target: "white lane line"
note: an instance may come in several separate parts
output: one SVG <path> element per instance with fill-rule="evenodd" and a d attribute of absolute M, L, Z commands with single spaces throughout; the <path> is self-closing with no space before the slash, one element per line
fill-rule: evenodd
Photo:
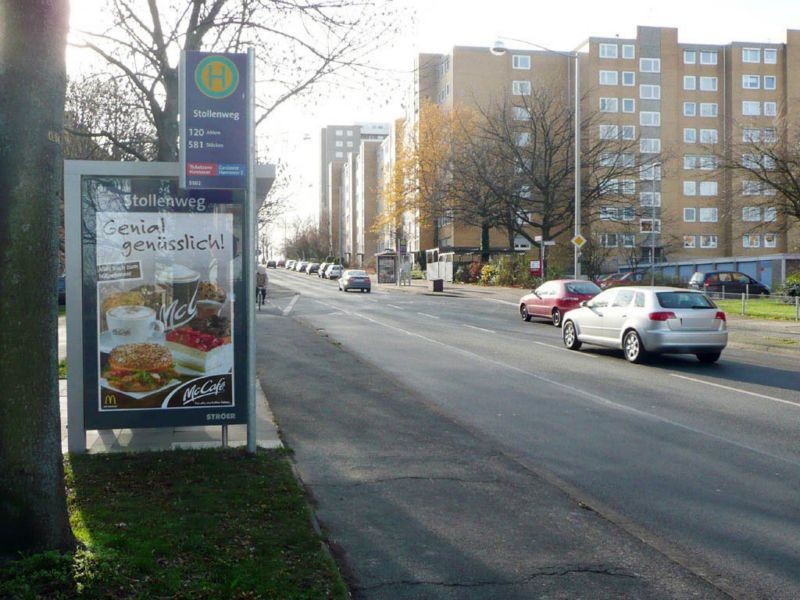
<path fill-rule="evenodd" d="M 671 376 L 674 377 L 723 389 L 743 394 L 745 394 L 797 407 L 800 407 L 800 403 L 782 399 L 758 393 L 748 391 L 733 387 L 710 382 L 699 379 L 676 374 L 672 373 Z"/>
<path fill-rule="evenodd" d="M 417 312 L 417 314 L 423 316 L 433 319 L 439 319 L 440 317 L 428 314 L 427 313 Z"/>
<path fill-rule="evenodd" d="M 516 307 L 520 304 L 516 302 L 512 302 L 504 300 L 493 298 L 490 299 L 490 301 L 507 305 L 514 306 Z"/>
<path fill-rule="evenodd" d="M 292 310 L 298 300 L 300 296 L 299 294 L 296 294 L 292 299 L 289 304 L 282 312 L 283 316 L 288 316 L 289 314 Z"/>
<path fill-rule="evenodd" d="M 492 330 L 479 327 L 468 324 L 464 324 L 464 326 L 473 329 L 483 332 L 489 333 L 492 334 L 496 334 L 497 332 Z"/>
<path fill-rule="evenodd" d="M 388 304 L 387 302 L 387 306 L 398 310 L 405 310 L 401 307 L 393 304 Z"/>
<path fill-rule="evenodd" d="M 408 330 L 385 323 L 358 313 L 351 313 L 356 317 L 428 342 L 445 348 L 453 352 L 479 361 L 483 364 L 492 364 L 498 367 L 513 371 L 582 397 L 598 405 L 624 413 L 630 414 L 651 422 L 666 424 L 691 433 L 708 437 L 720 442 L 763 456 L 798 467 L 800 467 L 800 461 L 793 460 L 752 446 L 735 441 L 709 431 L 693 427 L 644 410 L 635 408 L 557 380 L 539 375 L 507 363 L 492 359 L 484 355 L 471 352 Z"/>
<path fill-rule="evenodd" d="M 534 344 L 561 351 L 570 352 L 574 356 L 578 356 L 596 359 L 600 356 L 593 354 L 589 354 L 580 352 L 576 352 L 568 349 L 562 346 L 555 345 L 537 341 L 533 341 Z"/>

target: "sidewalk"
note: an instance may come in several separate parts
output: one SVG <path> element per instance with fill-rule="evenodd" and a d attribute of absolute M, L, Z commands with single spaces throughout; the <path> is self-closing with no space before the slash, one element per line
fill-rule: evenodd
<path fill-rule="evenodd" d="M 795 321 L 751 318 L 732 313 L 727 313 L 730 347 L 791 354 L 800 356 L 800 321 Z M 398 286 L 391 284 L 380 284 L 379 288 L 384 291 L 412 294 L 422 294 L 429 296 L 447 298 L 457 297 L 462 298 L 478 298 L 496 301 L 510 302 L 516 304 L 522 296 L 530 291 L 526 289 L 494 286 L 482 286 L 471 284 L 445 283 L 444 291 L 440 293 L 433 292 L 430 282 L 423 280 L 412 280 L 410 285 Z"/>
<path fill-rule="evenodd" d="M 159 428 L 86 431 L 86 442 L 87 452 L 96 453 L 127 451 L 152 451 L 178 449 L 220 447 L 222 439 L 222 428 L 218 425 L 201 427 Z M 282 447 L 282 443 L 270 408 L 261 386 L 257 379 L 256 384 L 256 417 L 257 447 L 271 449 Z M 59 380 L 62 452 L 68 453 L 67 426 L 67 380 Z M 246 445 L 247 434 L 245 425 L 228 425 L 228 447 L 238 447 Z M 66 326 L 64 317 L 59 317 L 59 360 L 66 358 Z"/>

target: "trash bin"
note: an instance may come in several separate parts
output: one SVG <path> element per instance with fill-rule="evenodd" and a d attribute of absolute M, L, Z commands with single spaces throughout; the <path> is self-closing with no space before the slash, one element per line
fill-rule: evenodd
<path fill-rule="evenodd" d="M 442 279 L 434 279 L 432 280 L 431 281 L 432 287 L 432 291 L 435 292 L 443 292 L 443 286 L 444 280 Z"/>

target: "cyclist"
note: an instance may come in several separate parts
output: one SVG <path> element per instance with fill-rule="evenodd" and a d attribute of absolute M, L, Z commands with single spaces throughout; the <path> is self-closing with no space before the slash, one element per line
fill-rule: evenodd
<path fill-rule="evenodd" d="M 260 309 L 266 298 L 266 294 L 268 281 L 268 277 L 266 267 L 263 265 L 258 265 L 256 271 L 256 297 L 258 308 Z"/>

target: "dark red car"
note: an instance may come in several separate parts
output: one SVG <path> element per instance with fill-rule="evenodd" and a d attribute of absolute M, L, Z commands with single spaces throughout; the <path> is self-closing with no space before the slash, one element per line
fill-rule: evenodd
<path fill-rule="evenodd" d="M 554 280 L 546 282 L 520 299 L 519 311 L 521 318 L 525 321 L 529 321 L 533 317 L 550 320 L 554 326 L 560 327 L 564 314 L 573 309 L 578 308 L 581 302 L 588 300 L 601 292 L 601 288 L 591 281 L 568 279 L 570 280 Z"/>
<path fill-rule="evenodd" d="M 598 282 L 600 287 L 603 289 L 625 285 L 641 285 L 649 282 L 649 273 L 644 271 L 630 271 L 628 272 L 619 272 L 606 276 Z"/>

